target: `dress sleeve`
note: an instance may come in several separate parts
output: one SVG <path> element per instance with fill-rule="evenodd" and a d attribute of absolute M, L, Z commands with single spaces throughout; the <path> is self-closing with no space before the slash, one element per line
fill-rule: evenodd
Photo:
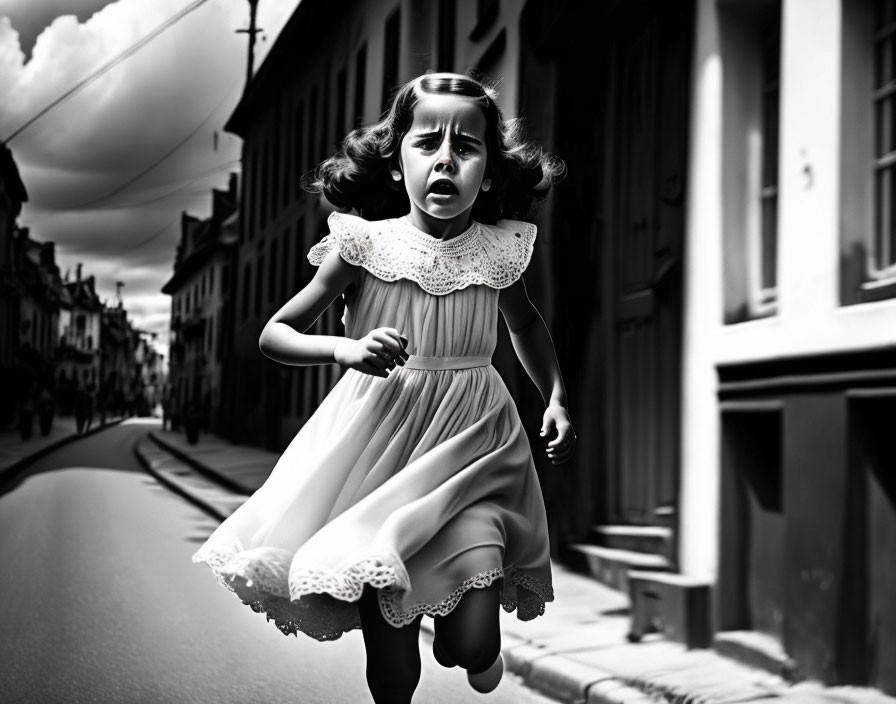
<path fill-rule="evenodd" d="M 370 223 L 359 216 L 335 212 L 330 214 L 327 221 L 330 232 L 319 242 L 310 249 L 307 256 L 310 263 L 319 267 L 331 250 L 336 249 L 345 261 L 354 265 L 363 266 L 369 258 L 371 249 Z"/>
<path fill-rule="evenodd" d="M 488 271 L 485 280 L 488 285 L 499 289 L 508 287 L 520 278 L 528 266 L 533 252 L 538 227 L 531 223 L 513 220 L 499 220 L 494 226 L 484 226 L 487 236 L 483 238 L 484 246 L 487 251 Z"/>

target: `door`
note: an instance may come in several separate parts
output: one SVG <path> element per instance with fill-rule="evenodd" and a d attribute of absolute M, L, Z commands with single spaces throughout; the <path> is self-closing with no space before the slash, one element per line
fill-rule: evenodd
<path fill-rule="evenodd" d="M 621 4 L 608 20 L 614 24 L 608 59 L 605 200 L 607 208 L 604 266 L 607 413 L 607 519 L 626 524 L 669 524 L 674 518 L 678 487 L 682 261 L 692 12 L 682 12 L 682 5 L 645 3 Z"/>

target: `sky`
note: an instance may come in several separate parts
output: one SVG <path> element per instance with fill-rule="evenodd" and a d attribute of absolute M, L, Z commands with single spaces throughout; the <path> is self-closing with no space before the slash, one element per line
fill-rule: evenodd
<path fill-rule="evenodd" d="M 116 280 L 125 282 L 121 297 L 135 327 L 158 334 L 157 347 L 167 355 L 170 298 L 159 291 L 172 273 L 182 210 L 203 218 L 210 214 L 212 188 L 227 189 L 229 172 L 239 172 L 240 140 L 222 129 L 238 101 L 245 82 L 248 38 L 235 30 L 248 27 L 249 5 L 246 0 L 208 0 L 160 35 L 10 140 L 10 136 L 44 107 L 195 1 L 185 0 L 0 0 L 0 137 L 12 151 L 30 198 L 18 220 L 34 240 L 56 242 L 56 259 L 63 276 L 82 262 L 84 276 L 95 275 L 99 296 L 113 302 Z M 255 47 L 257 69 L 299 0 L 259 0 L 257 25 L 264 31 Z M 136 181 L 128 183 L 171 150 L 172 155 Z"/>

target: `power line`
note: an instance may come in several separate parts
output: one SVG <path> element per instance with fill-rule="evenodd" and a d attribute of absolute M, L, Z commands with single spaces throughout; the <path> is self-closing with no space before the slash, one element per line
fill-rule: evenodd
<path fill-rule="evenodd" d="M 187 183 L 165 193 L 142 201 L 124 204 L 118 207 L 125 208 L 132 208 L 143 207 L 161 201 L 178 194 L 193 186 L 202 179 L 215 175 L 221 172 L 233 170 L 234 167 L 240 164 L 240 160 L 235 160 L 221 165 L 193 177 L 187 177 L 181 180 L 191 179 Z M 193 194 L 205 192 L 209 189 L 206 187 L 201 187 L 188 192 Z"/>
<path fill-rule="evenodd" d="M 189 142 L 201 128 L 205 126 L 225 101 L 235 92 L 231 89 L 196 127 L 158 159 L 130 179 L 105 194 L 79 204 L 68 206 L 64 209 L 71 210 L 86 208 L 108 199 L 120 193 L 164 162 Z"/>
<path fill-rule="evenodd" d="M 133 44 L 124 51 L 102 66 L 52 102 L 28 120 L 3 141 L 9 142 L 47 113 L 66 100 L 75 95 L 104 74 L 135 53 L 144 46 L 184 17 L 197 9 L 209 0 L 195 0 L 192 3 L 161 24 L 147 35 Z"/>
<path fill-rule="evenodd" d="M 155 232 L 146 238 L 136 243 L 125 245 L 111 252 L 115 253 L 127 250 L 133 250 L 138 249 L 153 241 L 166 232 L 169 228 L 180 220 L 180 214 L 177 217 Z"/>

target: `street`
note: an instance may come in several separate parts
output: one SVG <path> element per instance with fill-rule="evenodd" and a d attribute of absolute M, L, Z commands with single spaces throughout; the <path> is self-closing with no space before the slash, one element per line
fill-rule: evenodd
<path fill-rule="evenodd" d="M 0 698 L 5 703 L 34 702 L 223 703 L 273 702 L 370 702 L 364 679 L 364 657 L 360 634 L 355 632 L 332 644 L 285 637 L 216 583 L 208 569 L 191 563 L 190 556 L 216 526 L 213 520 L 145 475 L 132 452 L 134 443 L 158 422 L 132 420 L 69 445 L 35 463 L 19 481 L 0 488 L 0 632 Z M 548 703 L 507 676 L 493 695 L 478 695 L 469 688 L 461 670 L 443 670 L 432 660 L 430 637 L 421 636 L 423 675 L 416 702 Z"/>

